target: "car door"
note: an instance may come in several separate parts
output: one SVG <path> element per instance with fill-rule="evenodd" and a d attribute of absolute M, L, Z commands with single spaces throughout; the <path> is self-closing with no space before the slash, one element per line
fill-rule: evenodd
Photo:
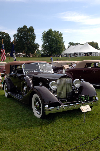
<path fill-rule="evenodd" d="M 16 65 L 15 67 L 14 65 L 13 68 L 11 66 L 12 70 L 10 74 L 10 77 L 12 82 L 14 85 L 16 89 L 16 94 L 18 92 L 19 94 L 22 90 L 22 86 L 24 81 L 24 75 L 22 69 L 17 69 Z"/>
<path fill-rule="evenodd" d="M 92 68 L 83 68 L 83 73 L 82 71 L 83 76 L 82 74 L 84 80 L 87 82 L 93 83 L 92 82 L 94 78 L 94 76 Z"/>
<path fill-rule="evenodd" d="M 79 80 L 84 79 L 83 69 L 79 68 L 74 68 L 72 69 L 67 69 L 66 72 L 67 75 L 68 73 L 69 77 L 70 75 L 73 80 L 76 79 L 81 79 Z"/>
<path fill-rule="evenodd" d="M 90 82 L 94 79 L 93 78 L 91 75 L 93 71 L 89 68 L 72 68 L 74 69 L 70 69 L 66 70 L 66 73 L 69 75 L 71 75 L 73 80 L 76 79 L 81 79 L 79 80 L 83 79 L 88 82 Z"/>
<path fill-rule="evenodd" d="M 94 62 L 96 63 L 91 63 L 91 67 L 85 68 L 84 69 L 85 77 L 86 81 L 90 82 L 92 84 L 96 84 L 96 85 L 100 84 L 100 77 L 99 79 L 100 75 L 100 67 L 96 65 L 99 63 Z"/>
<path fill-rule="evenodd" d="M 91 83 L 98 85 L 100 85 L 100 68 L 95 67 L 95 68 L 92 69 L 92 76 L 93 78 Z"/>

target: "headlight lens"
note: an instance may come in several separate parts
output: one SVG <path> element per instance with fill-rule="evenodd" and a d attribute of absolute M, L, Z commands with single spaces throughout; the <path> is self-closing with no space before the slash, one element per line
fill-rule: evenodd
<path fill-rule="evenodd" d="M 81 87 L 80 86 L 81 82 L 79 79 L 75 79 L 73 82 L 74 86 L 77 88 Z"/>
<path fill-rule="evenodd" d="M 49 83 L 50 88 L 55 91 L 57 88 L 57 82 L 53 81 Z"/>

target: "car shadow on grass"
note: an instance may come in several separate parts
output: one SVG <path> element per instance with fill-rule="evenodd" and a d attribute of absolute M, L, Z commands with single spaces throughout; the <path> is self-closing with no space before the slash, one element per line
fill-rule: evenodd
<path fill-rule="evenodd" d="M 34 114 L 31 106 L 24 104 L 20 102 L 13 98 L 5 98 L 4 94 L 3 93 L 0 97 L 2 100 L 0 99 L 0 106 L 3 106 L 0 108 L 1 120 L 1 128 L 5 128 L 6 130 L 15 129 L 29 128 L 31 127 L 33 128 L 42 125 L 47 125 L 54 122 L 59 119 L 63 119 L 67 121 L 65 122 L 69 122 L 74 119 L 80 120 L 83 115 L 82 114 L 81 110 L 79 109 L 70 110 L 61 112 L 53 113 L 49 113 L 51 114 L 46 115 L 44 119 L 40 119 L 34 116 Z"/>
<path fill-rule="evenodd" d="M 68 118 L 73 118 L 78 116 L 81 115 L 81 110 L 79 109 L 74 109 L 72 110 L 64 111 L 55 113 L 51 113 L 47 115 L 46 115 L 45 119 L 48 120 L 55 120 L 57 118 L 66 118 L 66 120 L 71 120 Z"/>

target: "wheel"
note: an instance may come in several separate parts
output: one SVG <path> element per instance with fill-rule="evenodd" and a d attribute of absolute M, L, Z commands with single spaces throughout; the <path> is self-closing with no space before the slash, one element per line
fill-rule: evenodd
<path fill-rule="evenodd" d="M 34 114 L 37 118 L 43 118 L 45 116 L 44 109 L 44 105 L 41 100 L 38 94 L 34 94 L 32 98 L 32 106 Z"/>
<path fill-rule="evenodd" d="M 9 97 L 8 90 L 7 83 L 5 83 L 4 86 L 5 97 L 9 98 L 7 97 Z"/>

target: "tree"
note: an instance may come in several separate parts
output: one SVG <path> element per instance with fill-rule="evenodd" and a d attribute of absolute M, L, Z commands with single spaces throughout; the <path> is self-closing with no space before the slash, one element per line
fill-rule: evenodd
<path fill-rule="evenodd" d="M 41 50 L 37 49 L 35 55 L 37 57 L 41 57 Z"/>
<path fill-rule="evenodd" d="M 65 49 L 65 48 L 63 40 L 62 33 L 58 31 L 52 31 L 52 29 L 50 29 L 46 32 L 45 30 L 42 34 L 42 42 L 43 42 L 42 46 L 42 50 L 45 55 L 50 55 L 48 56 L 52 55 L 56 55 L 59 54 L 60 55 Z"/>
<path fill-rule="evenodd" d="M 13 35 L 15 40 L 15 51 L 18 52 L 22 53 L 23 52 L 27 54 L 25 55 L 29 55 L 29 53 L 30 53 L 34 54 L 37 49 L 39 48 L 39 44 L 35 43 L 36 36 L 34 32 L 34 29 L 31 25 L 28 29 L 26 25 L 24 25 L 24 26 L 20 28 L 20 26 L 17 30 L 17 34 L 15 34 Z"/>
<path fill-rule="evenodd" d="M 75 46 L 79 44 L 81 43 L 79 43 L 69 42 L 68 44 L 68 48 L 71 46 Z"/>
<path fill-rule="evenodd" d="M 96 42 L 91 41 L 93 42 L 88 42 L 88 44 L 89 44 L 96 49 L 99 49 L 98 43 Z"/>
<path fill-rule="evenodd" d="M 11 42 L 10 44 L 11 39 L 8 33 L 2 32 L 0 32 L 0 50 L 2 47 L 2 38 L 3 40 L 4 48 L 6 53 L 10 52 L 11 50 Z"/>

